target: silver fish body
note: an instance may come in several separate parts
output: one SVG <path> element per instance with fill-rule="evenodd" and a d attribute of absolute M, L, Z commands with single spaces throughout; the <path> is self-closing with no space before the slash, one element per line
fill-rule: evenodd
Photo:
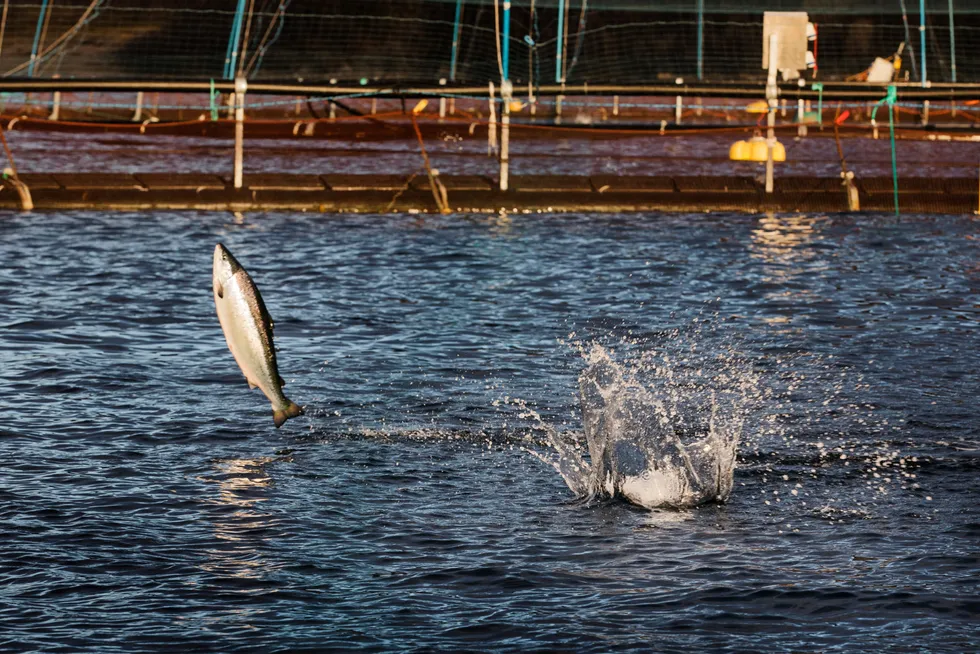
<path fill-rule="evenodd" d="M 229 348 L 251 388 L 259 387 L 272 404 L 274 422 L 278 429 L 288 418 L 302 414 L 302 409 L 286 397 L 281 389 L 284 383 L 278 371 L 273 336 L 274 323 L 265 306 L 257 287 L 247 272 L 222 243 L 215 246 L 213 261 L 213 290 L 217 314 Z"/>

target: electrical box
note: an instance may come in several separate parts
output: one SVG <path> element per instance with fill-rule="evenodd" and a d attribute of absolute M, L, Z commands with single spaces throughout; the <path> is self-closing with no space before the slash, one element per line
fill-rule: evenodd
<path fill-rule="evenodd" d="M 770 37 L 774 34 L 778 34 L 778 43 L 776 57 L 776 69 L 781 70 L 806 70 L 807 66 L 806 56 L 808 48 L 808 25 L 809 21 L 807 12 L 779 12 L 765 11 L 764 15 L 763 28 L 763 45 L 762 68 L 768 70 L 769 62 L 769 51 Z"/>

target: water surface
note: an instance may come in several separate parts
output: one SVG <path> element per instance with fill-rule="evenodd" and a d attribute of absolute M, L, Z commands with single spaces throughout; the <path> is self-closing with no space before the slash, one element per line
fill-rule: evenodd
<path fill-rule="evenodd" d="M 978 638 L 980 391 L 980 222 L 958 216 L 749 216 L 730 215 L 358 217 L 287 214 L 115 214 L 77 213 L 0 216 L 0 649 L 19 651 L 210 649 L 411 651 L 970 650 Z M 684 401 L 718 380 L 718 355 L 737 353 L 754 401 L 747 406 L 730 501 L 683 512 L 642 510 L 619 500 L 577 501 L 558 474 L 526 450 L 548 454 L 547 428 L 574 442 L 581 430 L 576 388 L 585 364 L 577 348 L 599 342 L 625 368 L 643 359 L 660 367 L 645 383 L 674 379 L 680 419 L 696 427 L 704 417 Z M 285 391 L 309 412 L 275 431 L 267 400 L 247 387 L 224 342 L 211 299 L 211 255 L 217 241 L 224 242 L 255 278 L 274 319 Z"/>

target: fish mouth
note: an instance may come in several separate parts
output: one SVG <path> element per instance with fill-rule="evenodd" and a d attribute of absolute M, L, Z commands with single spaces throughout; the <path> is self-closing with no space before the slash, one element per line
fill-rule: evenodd
<path fill-rule="evenodd" d="M 241 266 L 232 254 L 220 241 L 215 247 L 213 258 L 213 276 L 215 280 L 223 284 L 233 277 L 236 272 L 241 269 Z"/>

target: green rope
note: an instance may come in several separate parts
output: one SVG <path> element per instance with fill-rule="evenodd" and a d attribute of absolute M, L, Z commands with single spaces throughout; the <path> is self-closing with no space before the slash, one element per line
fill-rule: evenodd
<path fill-rule="evenodd" d="M 822 130 L 823 124 L 822 116 L 823 116 L 822 108 L 824 85 L 820 82 L 816 82 L 811 85 L 812 89 L 818 92 L 818 103 L 817 112 L 819 125 Z"/>
<path fill-rule="evenodd" d="M 872 112 L 871 118 L 874 122 L 879 105 L 887 104 L 889 112 L 889 122 L 891 153 L 894 204 L 896 217 L 900 217 L 898 186 L 897 159 L 895 135 L 894 124 L 894 107 L 897 101 L 897 87 L 889 84 L 886 96 L 876 104 Z"/>
<path fill-rule="evenodd" d="M 214 80 L 213 77 L 210 81 L 210 86 L 209 99 L 211 119 L 213 121 L 218 121 L 218 110 L 215 101 L 217 95 L 215 89 Z"/>

